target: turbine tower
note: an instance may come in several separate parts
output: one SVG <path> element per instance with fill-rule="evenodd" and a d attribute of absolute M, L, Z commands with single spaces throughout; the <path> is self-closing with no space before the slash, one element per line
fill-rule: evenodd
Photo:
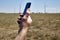
<path fill-rule="evenodd" d="M 44 13 L 46 13 L 46 4 L 44 4 Z"/>
<path fill-rule="evenodd" d="M 48 0 L 45 0 L 44 3 L 44 13 L 46 13 L 46 1 Z"/>
<path fill-rule="evenodd" d="M 21 13 L 21 10 L 22 0 L 21 1 L 19 0 L 19 13 Z"/>

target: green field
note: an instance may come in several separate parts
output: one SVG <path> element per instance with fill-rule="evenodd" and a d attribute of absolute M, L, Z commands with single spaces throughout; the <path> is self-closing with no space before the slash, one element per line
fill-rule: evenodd
<path fill-rule="evenodd" d="M 29 31 L 28 31 L 26 39 L 29 40 L 60 40 L 60 14 L 31 14 L 32 19 L 33 21 L 31 26 L 30 27 Z M 11 14 L 13 13 L 9 14 L 3 14 L 5 13 L 2 14 L 1 12 L 0 17 L 0 40 L 14 40 L 17 35 L 18 30 L 18 26 L 17 21 L 16 23 L 18 16 L 19 18 L 19 14 Z"/>

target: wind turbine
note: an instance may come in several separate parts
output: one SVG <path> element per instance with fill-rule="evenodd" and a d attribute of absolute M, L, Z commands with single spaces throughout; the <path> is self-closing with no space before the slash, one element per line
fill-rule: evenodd
<path fill-rule="evenodd" d="M 46 13 L 46 1 L 48 0 L 45 0 L 44 3 L 44 13 Z"/>

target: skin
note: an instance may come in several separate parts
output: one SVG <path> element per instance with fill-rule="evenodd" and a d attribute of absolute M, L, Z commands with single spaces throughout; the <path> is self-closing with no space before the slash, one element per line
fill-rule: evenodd
<path fill-rule="evenodd" d="M 18 22 L 19 28 L 18 34 L 16 38 L 14 39 L 17 40 L 25 40 L 26 35 L 29 29 L 29 25 L 30 26 L 32 22 L 33 21 L 28 20 L 30 15 L 30 10 L 28 8 L 26 15 L 25 15 L 22 17 L 23 14 L 20 15 L 20 19 L 19 17 L 17 21 Z M 32 20 L 31 17 L 29 18 Z"/>

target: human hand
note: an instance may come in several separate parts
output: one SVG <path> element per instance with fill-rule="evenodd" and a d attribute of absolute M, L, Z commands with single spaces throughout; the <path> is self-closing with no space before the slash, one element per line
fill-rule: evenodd
<path fill-rule="evenodd" d="M 23 14 L 20 14 L 20 16 L 17 21 L 19 25 L 19 30 L 18 33 L 20 33 L 20 31 L 22 30 L 22 28 L 26 28 L 26 27 L 29 27 L 31 24 L 32 23 L 32 20 L 30 16 L 30 9 L 28 9 L 26 15 L 23 16 Z M 23 17 L 22 16 L 23 16 Z"/>

